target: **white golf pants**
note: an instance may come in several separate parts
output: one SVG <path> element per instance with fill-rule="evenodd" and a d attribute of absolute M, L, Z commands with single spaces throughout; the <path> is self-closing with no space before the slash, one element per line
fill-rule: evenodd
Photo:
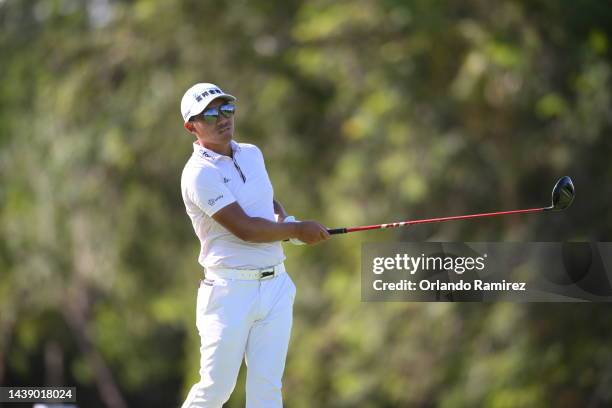
<path fill-rule="evenodd" d="M 247 366 L 246 391 L 246 408 L 275 408 L 282 407 L 281 381 L 289 342 L 292 323 L 292 313 L 296 287 L 287 273 L 283 273 L 273 278 L 262 280 L 244 280 L 224 279 L 204 280 L 200 285 L 197 298 L 196 323 L 201 339 L 200 381 L 192 387 L 182 408 L 220 408 L 229 398 L 235 386 L 243 356 Z"/>

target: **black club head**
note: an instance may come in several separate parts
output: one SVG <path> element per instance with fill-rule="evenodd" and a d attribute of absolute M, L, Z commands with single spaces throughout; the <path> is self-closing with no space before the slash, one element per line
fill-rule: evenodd
<path fill-rule="evenodd" d="M 556 211 L 565 209 L 570 206 L 574 199 L 575 195 L 575 188 L 571 179 L 569 176 L 565 176 L 558 180 L 558 181 L 554 187 L 552 193 L 552 205 L 546 209 Z"/>

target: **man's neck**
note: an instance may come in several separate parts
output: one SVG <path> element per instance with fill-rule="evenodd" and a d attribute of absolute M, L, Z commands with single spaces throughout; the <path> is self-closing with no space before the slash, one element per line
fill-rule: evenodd
<path fill-rule="evenodd" d="M 198 139 L 197 143 L 206 148 L 216 153 L 230 157 L 234 156 L 233 155 L 233 151 L 231 145 L 231 141 L 224 144 L 214 144 L 207 142 L 205 142 L 200 139 Z"/>

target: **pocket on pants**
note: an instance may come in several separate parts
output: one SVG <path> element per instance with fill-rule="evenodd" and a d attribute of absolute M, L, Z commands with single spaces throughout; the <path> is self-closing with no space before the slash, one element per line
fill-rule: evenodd
<path fill-rule="evenodd" d="M 215 287 L 212 281 L 203 280 L 200 285 L 197 295 L 196 310 L 196 325 L 199 325 L 200 319 L 202 318 L 209 308 Z"/>

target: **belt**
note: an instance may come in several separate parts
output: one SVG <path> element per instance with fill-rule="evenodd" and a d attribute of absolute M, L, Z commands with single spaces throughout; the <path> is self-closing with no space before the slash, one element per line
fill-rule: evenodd
<path fill-rule="evenodd" d="M 205 277 L 208 279 L 224 279 L 247 280 L 264 280 L 271 279 L 286 272 L 285 270 L 284 262 L 274 266 L 258 269 L 237 269 L 215 268 L 205 268 Z"/>

